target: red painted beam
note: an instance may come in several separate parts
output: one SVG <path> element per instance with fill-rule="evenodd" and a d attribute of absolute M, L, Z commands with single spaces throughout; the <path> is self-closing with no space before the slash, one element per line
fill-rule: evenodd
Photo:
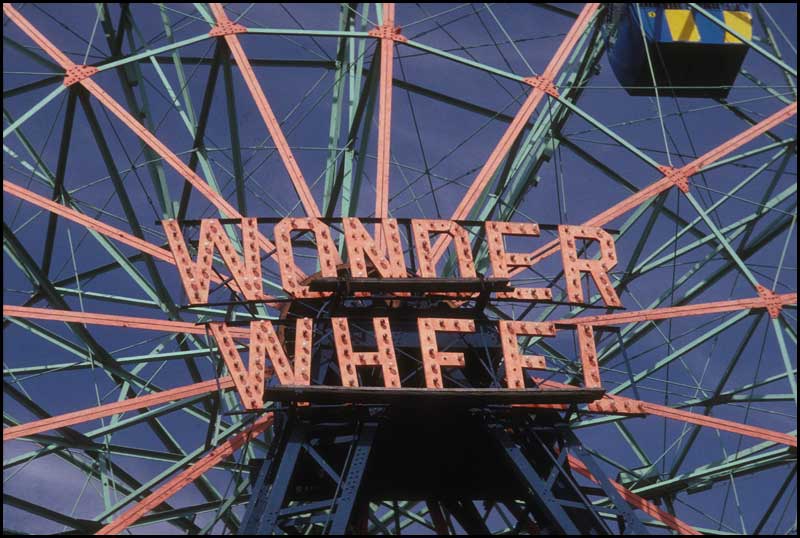
<path fill-rule="evenodd" d="M 7 180 L 3 180 L 3 191 L 9 194 L 69 220 L 125 244 L 135 248 L 158 259 L 174 265 L 176 261 L 170 252 L 124 231 L 104 223 L 77 211 L 46 198 L 20 186 L 13 184 Z"/>
<path fill-rule="evenodd" d="M 776 431 L 722 419 L 712 417 L 631 398 L 616 395 L 606 394 L 599 400 L 588 405 L 588 410 L 593 413 L 604 414 L 631 415 L 653 415 L 721 430 L 795 447 L 797 446 L 797 437 Z M 533 377 L 535 381 L 544 387 L 557 389 L 574 388 L 570 385 Z"/>
<path fill-rule="evenodd" d="M 4 192 L 33 204 L 39 207 L 108 237 L 137 249 L 158 259 L 180 268 L 173 253 L 115 227 L 111 226 L 77 211 L 46 198 L 4 179 L 3 184 Z M 209 278 L 216 283 L 221 283 L 228 280 L 227 276 L 220 277 L 215 273 L 210 273 Z M 265 294 L 261 296 L 266 303 L 274 297 Z M 234 281 L 229 284 L 238 292 L 241 292 Z"/>
<path fill-rule="evenodd" d="M 743 435 L 793 447 L 797 447 L 797 438 L 791 435 L 759 427 L 728 420 L 716 418 L 701 414 L 621 396 L 606 394 L 602 399 L 588 405 L 588 410 L 593 413 L 627 415 L 653 415 L 706 427 L 708 427 Z"/>
<path fill-rule="evenodd" d="M 217 23 L 217 32 L 212 31 L 212 35 L 224 37 L 249 90 L 293 184 L 307 215 L 320 218 L 321 214 L 305 179 L 299 167 L 277 119 L 259 83 L 255 73 L 238 39 L 238 33 L 246 32 L 246 28 L 234 24 L 227 16 L 222 5 L 218 3 L 210 3 L 211 8 Z"/>
<path fill-rule="evenodd" d="M 627 312 L 564 319 L 554 321 L 553 323 L 565 325 L 584 325 L 601 326 L 616 325 L 680 317 L 702 315 L 750 309 L 768 309 L 776 305 L 797 304 L 797 293 L 786 293 L 772 296 L 768 298 L 762 296 L 744 299 L 704 303 L 674 307 L 669 307 Z"/>
<path fill-rule="evenodd" d="M 112 97 L 107 93 L 91 78 L 85 78 L 77 81 L 96 98 L 113 114 L 129 128 L 146 144 L 220 211 L 224 215 L 229 218 L 242 218 L 241 214 L 218 193 L 214 190 L 173 152 L 162 143 L 158 138 L 139 122 Z M 4 13 L 25 33 L 40 47 L 70 73 L 77 66 L 15 9 L 6 2 L 3 6 Z M 259 243 L 267 252 L 273 252 L 276 248 L 263 234 L 259 234 Z"/>
<path fill-rule="evenodd" d="M 46 53 L 63 68 L 68 71 L 76 65 L 72 60 L 42 34 L 9 3 L 3 3 L 3 12 L 8 17 Z"/>
<path fill-rule="evenodd" d="M 747 436 L 761 439 L 797 448 L 797 438 L 791 435 L 749 425 L 712 417 L 648 402 L 640 402 L 646 414 L 660 416 L 662 417 L 726 431 Z"/>
<path fill-rule="evenodd" d="M 80 83 L 111 112 L 181 175 L 187 181 L 207 199 L 223 214 L 230 218 L 242 218 L 241 214 L 219 194 L 212 189 L 207 183 L 194 172 L 176 155 L 168 148 L 153 134 L 149 131 L 95 82 L 91 79 L 85 79 Z M 274 250 L 274 245 L 265 238 L 261 241 L 267 251 Z"/>
<path fill-rule="evenodd" d="M 451 217 L 451 220 L 465 220 L 494 175 L 513 144 L 520 134 L 546 93 L 543 87 L 538 84 L 532 84 L 531 92 L 516 114 L 513 120 L 487 159 L 484 165 L 470 186 Z M 541 76 L 537 78 L 547 83 L 552 83 L 558 72 L 564 64 L 572 50 L 600 7 L 600 3 L 587 3 L 582 10 Z M 446 238 L 442 238 L 434 245 L 433 260 L 438 261 L 446 250 Z"/>
<path fill-rule="evenodd" d="M 635 494 L 614 480 L 609 479 L 610 483 L 620 494 L 627 503 L 684 535 L 700 535 L 701 533 L 697 531 L 691 526 L 685 523 L 676 517 L 660 509 L 655 505 L 649 501 Z M 581 461 L 574 456 L 568 454 L 568 461 L 571 468 L 572 469 L 583 476 L 597 483 L 598 481 Z"/>
<path fill-rule="evenodd" d="M 794 116 L 798 110 L 796 101 L 780 110 L 689 163 L 682 168 L 669 170 L 662 178 L 605 210 L 601 213 L 583 223 L 584 226 L 593 226 L 602 227 L 648 200 L 674 186 L 688 185 L 688 179 L 702 169 L 719 160 L 735 150 Z M 558 251 L 560 247 L 559 240 L 555 239 L 531 253 L 531 265 L 535 264 Z M 521 267 L 511 271 L 511 277 L 524 271 L 528 268 Z"/>
<path fill-rule="evenodd" d="M 222 443 L 190 467 L 176 475 L 127 511 L 114 521 L 101 529 L 95 534 L 102 535 L 119 534 L 135 523 L 141 518 L 197 479 L 224 459 L 231 455 L 248 441 L 257 436 L 272 424 L 273 418 L 271 413 L 256 420 L 252 426 Z"/>
<path fill-rule="evenodd" d="M 233 380 L 229 377 L 224 377 L 190 385 L 162 391 L 138 397 L 128 399 L 34 421 L 3 429 L 3 442 L 36 434 L 46 431 L 70 426 L 122 413 L 220 390 L 225 390 L 234 387 Z"/>
<path fill-rule="evenodd" d="M 176 262 L 171 252 L 121 230 L 86 215 L 68 207 L 64 206 L 4 179 L 3 184 L 4 192 L 31 203 L 48 211 L 125 244 L 165 262 L 176 266 Z M 215 274 L 210 277 L 216 282 L 223 282 L 220 277 Z"/>
<path fill-rule="evenodd" d="M 138 317 L 113 315 L 31 307 L 3 305 L 3 316 L 66 322 L 121 327 L 147 330 L 205 335 L 206 333 L 204 325 L 197 325 L 190 322 L 184 322 Z M 234 338 L 249 338 L 249 330 L 230 326 L 229 331 Z"/>
<path fill-rule="evenodd" d="M 383 22 L 380 34 L 380 68 L 379 91 L 378 138 L 377 159 L 375 218 L 389 218 L 389 183 L 392 112 L 392 87 L 394 42 L 393 37 L 396 31 L 395 26 L 395 3 L 383 3 Z M 383 223 L 377 223 L 375 233 L 379 252 L 383 252 L 385 243 L 384 236 Z"/>

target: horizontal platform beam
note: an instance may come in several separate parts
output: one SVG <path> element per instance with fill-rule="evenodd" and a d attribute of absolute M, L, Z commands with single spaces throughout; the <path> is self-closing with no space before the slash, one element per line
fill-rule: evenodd
<path fill-rule="evenodd" d="M 366 387 L 311 386 L 280 386 L 265 388 L 264 399 L 270 401 L 325 403 L 349 403 L 388 404 L 400 406 L 463 405 L 540 403 L 544 404 L 561 403 L 586 403 L 598 400 L 605 394 L 603 389 L 527 389 L 521 390 L 496 388 L 438 389 Z"/>
<path fill-rule="evenodd" d="M 320 277 L 309 280 L 310 291 L 332 291 L 343 290 L 373 292 L 485 292 L 512 291 L 513 287 L 509 286 L 509 280 L 502 278 L 359 278 L 342 279 L 331 277 Z"/>

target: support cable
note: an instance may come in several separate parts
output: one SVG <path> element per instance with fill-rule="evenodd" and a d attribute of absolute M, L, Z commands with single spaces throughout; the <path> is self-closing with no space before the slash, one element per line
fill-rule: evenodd
<path fill-rule="evenodd" d="M 640 4 L 636 3 L 635 5 L 644 47 L 653 84 L 653 88 L 655 93 L 655 101 L 658 113 L 667 159 L 669 166 L 673 166 L 669 148 L 663 116 L 660 103 L 660 98 L 653 65 L 641 16 L 641 12 L 639 8 Z"/>

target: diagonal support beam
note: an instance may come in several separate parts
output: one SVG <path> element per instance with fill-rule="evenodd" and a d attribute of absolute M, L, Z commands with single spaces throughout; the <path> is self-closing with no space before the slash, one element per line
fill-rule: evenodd
<path fill-rule="evenodd" d="M 785 445 L 794 447 L 798 446 L 796 436 L 768 429 L 682 410 L 631 398 L 606 393 L 600 400 L 589 404 L 588 410 L 593 413 L 640 416 L 645 415 L 652 415 L 699 425 Z M 571 385 L 534 377 L 532 378 L 543 387 L 554 389 L 571 387 Z"/>
<path fill-rule="evenodd" d="M 527 499 L 529 503 L 537 507 L 544 514 L 540 516 L 537 511 L 537 523 L 546 523 L 556 533 L 571 535 L 581 535 L 574 522 L 569 516 L 564 507 L 552 493 L 547 480 L 543 479 L 539 473 L 526 456 L 521 447 L 517 445 L 502 424 L 487 424 L 487 429 L 501 450 L 507 464 L 526 487 Z M 546 521 L 539 521 L 540 517 Z"/>
<path fill-rule="evenodd" d="M 277 119 L 259 83 L 251 64 L 240 43 L 237 34 L 247 32 L 246 28 L 232 22 L 227 16 L 221 4 L 213 2 L 210 6 L 217 23 L 211 35 L 223 36 L 232 54 L 274 143 L 303 206 L 307 215 L 320 218 L 321 214 L 305 179 L 299 167 Z"/>
<path fill-rule="evenodd" d="M 224 442 L 194 464 L 169 480 L 114 521 L 97 532 L 98 535 L 120 534 L 144 516 L 203 475 L 215 466 L 222 460 L 232 454 L 253 438 L 257 436 L 271 425 L 274 417 L 271 413 L 258 419 L 250 427 Z"/>
<path fill-rule="evenodd" d="M 658 508 L 656 505 L 632 492 L 614 480 L 608 479 L 611 484 L 619 493 L 626 502 L 669 527 L 684 535 L 699 535 L 702 534 L 676 517 Z M 591 473 L 585 464 L 570 454 L 568 460 L 571 469 L 591 480 L 597 482 L 597 480 Z"/>
<path fill-rule="evenodd" d="M 602 326 L 632 323 L 698 315 L 703 315 L 752 309 L 765 309 L 769 310 L 784 305 L 797 304 L 797 293 L 789 293 L 777 295 L 761 295 L 753 298 L 714 302 L 674 307 L 657 308 L 645 310 L 565 319 L 554 321 L 555 324 L 570 325 L 583 325 Z"/>
<path fill-rule="evenodd" d="M 49 430 L 62 428 L 122 413 L 173 401 L 188 398 L 215 391 L 228 389 L 234 386 L 232 378 L 224 377 L 177 388 L 115 402 L 73 412 L 55 416 L 3 429 L 3 442 L 8 441 L 22 437 L 26 437 Z"/>
<path fill-rule="evenodd" d="M 28 319 L 39 319 L 72 323 L 99 325 L 121 327 L 134 329 L 206 335 L 205 325 L 198 325 L 188 322 L 183 322 L 137 317 L 90 313 L 56 309 L 3 305 L 3 317 L 16 317 Z M 250 334 L 249 329 L 241 329 L 229 326 L 228 330 L 233 338 L 249 338 Z"/>
<path fill-rule="evenodd" d="M 243 218 L 240 213 L 207 183 L 190 168 L 173 152 L 123 107 L 90 77 L 82 79 L 78 82 L 174 169 L 179 174 L 196 189 L 225 216 L 231 218 Z M 73 62 L 52 43 L 10 4 L 6 3 L 3 7 L 4 14 L 8 17 L 41 48 L 68 72 L 76 66 Z M 259 233 L 259 243 L 266 251 L 274 254 L 276 250 L 274 244 L 263 235 Z"/>
<path fill-rule="evenodd" d="M 451 220 L 465 220 L 469 213 L 500 166 L 502 162 L 541 101 L 548 92 L 553 80 L 565 63 L 576 44 L 591 22 L 600 7 L 600 3 L 587 3 L 582 10 L 541 76 L 531 83 L 531 92 L 521 107 L 467 191 L 451 217 Z M 435 264 L 446 251 L 447 243 L 444 237 L 438 240 L 433 249 L 433 260 Z"/>
<path fill-rule="evenodd" d="M 11 195 L 29 202 L 50 212 L 120 242 L 172 265 L 178 266 L 173 253 L 131 234 L 86 215 L 68 207 L 64 206 L 8 181 L 3 180 L 3 191 Z M 227 277 L 218 275 L 216 272 L 211 274 L 211 280 L 218 284 L 227 281 Z M 273 298 L 270 296 L 265 296 L 266 301 Z"/>
<path fill-rule="evenodd" d="M 158 259 L 174 265 L 175 261 L 173 255 L 168 251 L 135 236 L 79 212 L 35 193 L 23 187 L 14 184 L 7 180 L 3 180 L 3 191 L 11 195 L 30 203 L 82 226 L 95 231 L 115 240 L 137 249 Z"/>
<path fill-rule="evenodd" d="M 628 197 L 583 223 L 584 226 L 603 226 L 607 224 L 648 200 L 675 186 L 688 190 L 690 177 L 700 172 L 705 168 L 761 135 L 793 117 L 797 112 L 797 102 L 785 107 L 679 169 L 664 169 L 665 173 L 662 178 Z M 560 244 L 558 240 L 554 240 L 536 250 L 532 254 L 532 265 L 550 256 L 559 250 Z M 528 268 L 522 267 L 512 271 L 511 276 L 518 274 Z"/>
<path fill-rule="evenodd" d="M 749 425 L 712 417 L 648 402 L 643 402 L 642 407 L 647 414 L 660 416 L 662 417 L 726 431 L 790 446 L 797 447 L 797 438 L 791 435 Z"/>

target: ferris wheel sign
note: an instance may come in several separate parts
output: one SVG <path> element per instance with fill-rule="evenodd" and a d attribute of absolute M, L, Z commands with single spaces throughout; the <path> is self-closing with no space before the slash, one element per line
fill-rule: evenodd
<path fill-rule="evenodd" d="M 4 444 L 4 526 L 15 532 L 121 533 L 134 525 L 168 525 L 191 534 L 402 534 L 401 530 L 453 533 L 610 534 L 645 534 L 644 526 L 681 533 L 796 533 L 797 359 L 796 7 L 788 4 L 474 4 L 444 5 L 379 3 L 305 4 L 4 4 L 4 75 Z"/>
<path fill-rule="evenodd" d="M 409 295 L 410 284 L 426 294 L 448 299 L 453 305 L 478 296 L 478 291 L 464 291 L 474 285 L 494 294 L 498 299 L 531 302 L 552 302 L 551 288 L 510 287 L 509 278 L 537 262 L 531 254 L 508 251 L 504 243 L 507 236 L 539 237 L 540 225 L 530 222 L 500 222 L 464 223 L 449 220 L 403 219 L 414 242 L 408 250 L 415 268 L 409 276 L 398 219 L 341 218 L 341 229 L 349 270 L 346 286 L 363 297 L 369 295 L 366 289 L 387 291 L 400 297 Z M 199 222 L 196 259 L 192 259 L 179 222 L 171 219 L 162 222 L 190 306 L 208 305 L 215 251 L 219 254 L 230 274 L 229 287 L 246 302 L 271 302 L 263 289 L 260 251 L 275 252 L 283 289 L 293 299 L 328 299 L 337 292 L 318 289 L 337 284 L 342 263 L 331 227 L 320 218 L 285 218 L 275 221 L 273 242 L 260 233 L 258 223 L 276 219 L 204 219 Z M 261 397 L 269 369 L 265 366 L 268 358 L 281 385 L 308 386 L 311 381 L 313 318 L 296 318 L 294 355 L 291 359 L 270 320 L 255 320 L 249 323 L 249 369 L 245 367 L 233 338 L 244 332 L 222 321 L 207 324 L 246 408 L 257 409 L 264 405 Z M 585 305 L 581 276 L 590 277 L 607 308 L 622 307 L 608 274 L 618 261 L 613 237 L 600 227 L 557 225 L 557 232 L 569 305 Z M 373 317 L 376 351 L 353 351 L 347 316 L 330 318 L 343 387 L 358 387 L 357 366 L 380 366 L 384 388 L 402 388 L 389 317 Z M 426 389 L 443 389 L 442 368 L 464 367 L 465 354 L 438 350 L 436 332 L 475 333 L 475 321 L 461 318 L 421 317 L 416 320 Z M 525 389 L 524 369 L 545 369 L 545 357 L 521 353 L 517 338 L 527 336 L 556 337 L 556 324 L 548 322 L 498 320 L 497 324 L 505 365 L 507 389 Z M 585 323 L 577 333 L 585 388 L 601 388 L 592 325 Z M 321 271 L 309 279 L 295 261 L 292 233 L 312 233 Z M 463 223 L 481 227 L 492 274 L 490 279 L 478 278 L 469 234 Z M 460 275 L 456 280 L 438 278 L 436 265 L 451 243 Z M 224 226 L 235 221 L 241 227 L 241 256 Z M 582 257 L 578 242 L 599 246 L 599 255 L 594 258 Z M 370 234 L 362 219 L 375 223 L 375 234 Z M 462 291 L 442 291 L 443 282 Z"/>

